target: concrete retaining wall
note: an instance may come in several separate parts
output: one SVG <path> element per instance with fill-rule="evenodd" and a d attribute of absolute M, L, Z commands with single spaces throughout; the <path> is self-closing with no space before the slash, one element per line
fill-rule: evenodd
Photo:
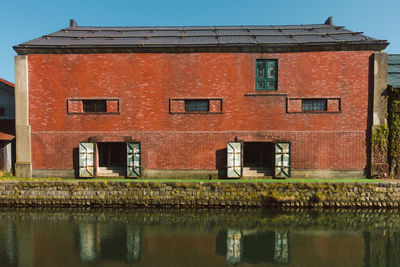
<path fill-rule="evenodd" d="M 352 184 L 336 183 L 252 183 L 230 182 L 162 182 L 132 181 L 123 182 L 105 181 L 1 181 L 0 185 L 0 205 L 5 206 L 66 206 L 133 207 L 150 206 L 215 207 L 329 207 L 356 208 L 399 208 L 400 196 L 400 184 L 380 183 L 356 183 Z"/>

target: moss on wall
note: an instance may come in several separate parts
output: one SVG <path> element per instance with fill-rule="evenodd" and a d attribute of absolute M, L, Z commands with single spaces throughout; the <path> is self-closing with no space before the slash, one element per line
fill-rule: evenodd
<path fill-rule="evenodd" d="M 389 153 L 389 157 L 390 173 L 393 178 L 400 178 L 400 88 L 393 88 L 389 87 L 389 100 L 388 104 L 389 106 L 388 110 L 389 110 L 388 116 L 389 130 L 389 143 L 388 147 Z"/>
<path fill-rule="evenodd" d="M 0 184 L 0 206 L 32 206 L 113 207 L 145 207 L 149 206 L 156 207 L 168 206 L 183 207 L 309 207 L 318 208 L 322 207 L 347 208 L 398 208 L 400 200 L 400 185 L 385 183 L 374 184 L 356 183 L 225 183 L 199 182 L 153 182 L 131 181 L 127 182 L 101 181 L 86 182 L 82 181 L 66 181 L 30 182 L 4 181 Z"/>

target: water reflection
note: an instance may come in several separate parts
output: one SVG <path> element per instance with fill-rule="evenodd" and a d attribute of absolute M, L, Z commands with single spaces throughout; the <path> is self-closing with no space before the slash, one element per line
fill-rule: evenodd
<path fill-rule="evenodd" d="M 241 231 L 236 229 L 236 230 L 229 229 L 227 230 L 226 239 L 226 247 L 227 245 L 226 258 L 227 262 L 233 264 L 237 263 L 241 261 L 242 249 L 242 235 Z"/>
<path fill-rule="evenodd" d="M 241 262 L 245 263 L 258 264 L 264 263 L 285 264 L 289 264 L 289 235 L 287 231 L 265 231 L 249 230 L 229 229 L 226 231 L 221 231 L 217 234 L 216 243 L 217 248 L 216 253 L 219 254 L 226 255 L 226 262 L 230 264 L 236 264 Z M 224 238 L 226 241 L 226 249 L 224 246 Z"/>
<path fill-rule="evenodd" d="M 78 238 L 80 251 L 79 255 L 83 262 L 87 262 L 91 263 L 105 261 L 118 261 L 135 262 L 140 260 L 141 252 L 141 239 L 140 230 L 130 225 L 121 225 L 119 224 L 107 225 L 95 223 L 91 224 L 85 223 L 81 223 L 78 227 L 79 234 Z"/>
<path fill-rule="evenodd" d="M 92 261 L 96 259 L 96 254 L 101 252 L 100 251 L 99 244 L 99 239 L 97 234 L 96 236 L 95 225 L 85 224 L 80 224 L 79 227 L 80 249 L 80 256 L 83 261 Z"/>
<path fill-rule="evenodd" d="M 158 210 L 154 209 L 142 210 L 31 210 L 2 210 L 0 212 L 0 266 L 175 266 L 221 266 L 225 265 L 248 266 L 400 266 L 400 213 L 393 211 L 389 212 L 359 211 L 287 211 L 245 210 Z"/>
<path fill-rule="evenodd" d="M 9 264 L 11 265 L 15 265 L 16 263 L 16 237 L 15 229 L 13 224 L 7 224 L 6 226 L 5 224 L 4 238 L 6 250 L 6 258 Z"/>

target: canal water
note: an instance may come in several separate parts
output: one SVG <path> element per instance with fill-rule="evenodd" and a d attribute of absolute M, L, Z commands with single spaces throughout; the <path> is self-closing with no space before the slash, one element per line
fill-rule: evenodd
<path fill-rule="evenodd" d="M 0 210 L 0 266 L 52 266 L 207 266 L 336 266 L 400 266 L 400 215 L 399 211 L 306 210 L 224 209 L 104 209 L 4 209 Z"/>

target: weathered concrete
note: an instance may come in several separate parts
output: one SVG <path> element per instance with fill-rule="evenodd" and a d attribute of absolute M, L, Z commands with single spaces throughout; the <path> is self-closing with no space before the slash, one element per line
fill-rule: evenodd
<path fill-rule="evenodd" d="M 365 175 L 364 171 L 360 170 L 302 170 L 296 169 L 291 171 L 292 177 L 299 178 L 334 178 L 332 177 L 339 178 L 361 178 L 365 176 Z"/>
<path fill-rule="evenodd" d="M 128 180 L 123 182 L 92 180 L 94 181 L 42 181 L 0 181 L 0 206 L 75 206 L 114 207 L 170 206 L 189 207 L 272 207 L 351 208 L 389 208 L 398 209 L 400 201 L 400 183 L 271 183 L 211 182 L 155 182 Z"/>
<path fill-rule="evenodd" d="M 32 177 L 47 178 L 75 178 L 75 171 L 73 170 L 47 170 L 36 169 L 32 170 Z"/>
<path fill-rule="evenodd" d="M 165 178 L 176 178 L 183 179 L 181 178 L 200 179 L 205 179 L 203 178 L 209 179 L 209 178 L 213 179 L 217 179 L 218 177 L 218 170 L 144 170 L 143 172 L 143 176 L 147 178 L 158 178 L 156 179 Z"/>
<path fill-rule="evenodd" d="M 373 128 L 380 125 L 382 123 L 387 123 L 387 92 L 386 94 L 387 86 L 387 71 L 388 57 L 387 53 L 383 52 L 375 52 L 373 56 L 373 65 L 374 63 L 373 71 L 374 69 L 373 77 L 374 81 L 373 82 L 374 89 L 373 104 Z"/>
<path fill-rule="evenodd" d="M 29 124 L 29 99 L 28 68 L 28 56 L 15 56 L 15 101 L 16 137 L 16 176 L 19 177 L 28 178 L 32 176 L 31 149 L 31 128 Z"/>

